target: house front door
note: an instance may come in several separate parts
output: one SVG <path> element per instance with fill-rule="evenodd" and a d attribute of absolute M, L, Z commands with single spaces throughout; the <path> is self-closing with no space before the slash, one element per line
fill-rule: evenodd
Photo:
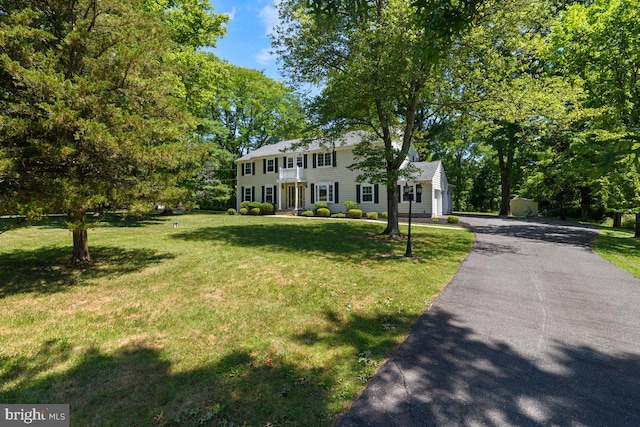
<path fill-rule="evenodd" d="M 304 208 L 304 184 L 288 184 L 287 187 L 287 209 L 296 209 L 296 199 L 297 201 L 297 208 Z"/>

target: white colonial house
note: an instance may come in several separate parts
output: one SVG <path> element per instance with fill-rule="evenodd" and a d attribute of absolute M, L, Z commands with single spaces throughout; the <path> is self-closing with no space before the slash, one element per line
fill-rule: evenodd
<path fill-rule="evenodd" d="M 327 202 L 330 213 L 345 212 L 344 201 L 356 201 L 363 212 L 376 212 L 381 213 L 387 211 L 387 195 L 385 186 L 375 183 L 356 183 L 357 172 L 348 168 L 354 161 L 353 148 L 360 140 L 356 133 L 349 133 L 333 147 L 328 148 L 318 142 L 314 142 L 303 148 L 292 148 L 299 144 L 300 140 L 283 141 L 275 144 L 262 147 L 236 160 L 237 167 L 237 208 L 242 201 L 267 202 L 273 203 L 278 211 L 299 212 L 314 208 L 315 202 L 322 201 Z M 442 216 L 451 213 L 453 186 L 449 184 L 441 161 L 419 162 L 417 154 L 412 149 L 406 163 L 410 162 L 420 170 L 420 175 L 415 181 L 408 183 L 417 197 L 412 206 L 412 215 L 422 217 Z M 399 190 L 399 214 L 406 216 L 409 210 L 409 202 Z M 419 186 L 423 187 L 420 195 L 414 190 Z M 401 180 L 398 185 L 401 189 L 407 183 Z"/>

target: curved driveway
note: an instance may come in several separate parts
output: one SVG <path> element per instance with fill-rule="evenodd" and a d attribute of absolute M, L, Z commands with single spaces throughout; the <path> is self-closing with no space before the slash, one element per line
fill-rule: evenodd
<path fill-rule="evenodd" d="M 487 217 L 463 217 L 477 235 L 473 250 L 444 292 L 421 317 L 406 341 L 398 348 L 340 422 L 339 426 L 572 426 L 640 426 L 640 280 L 607 262 L 589 248 L 588 243 L 598 231 L 581 226 L 534 220 L 530 221 Z"/>

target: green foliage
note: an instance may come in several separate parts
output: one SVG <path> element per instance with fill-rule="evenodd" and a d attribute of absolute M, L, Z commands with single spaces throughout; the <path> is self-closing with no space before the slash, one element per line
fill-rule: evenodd
<path fill-rule="evenodd" d="M 315 202 L 315 209 L 327 208 L 328 206 L 327 202 L 319 201 L 317 202 Z"/>
<path fill-rule="evenodd" d="M 301 213 L 301 216 L 308 217 L 312 217 L 314 216 L 314 212 L 311 210 L 306 210 Z"/>
<path fill-rule="evenodd" d="M 329 209 L 325 208 L 321 208 L 317 209 L 317 216 L 322 217 L 330 217 L 331 214 Z"/>
<path fill-rule="evenodd" d="M 376 212 L 367 212 L 366 214 L 366 218 L 370 220 L 377 220 L 378 218 L 378 213 Z"/>
<path fill-rule="evenodd" d="M 261 203 L 259 207 L 261 215 L 267 215 L 274 214 L 275 212 L 275 205 L 272 204 L 267 202 L 263 202 L 265 203 Z"/>
<path fill-rule="evenodd" d="M 347 211 L 352 209 L 356 209 L 358 207 L 358 203 L 353 201 L 346 201 L 344 204 L 345 207 Z"/>
<path fill-rule="evenodd" d="M 341 212 L 342 213 L 336 213 L 331 215 L 331 218 L 346 218 L 346 214 Z"/>
<path fill-rule="evenodd" d="M 236 215 L 237 213 L 236 209 L 232 208 L 230 208 L 227 210 L 227 214 L 230 215 Z"/>
<path fill-rule="evenodd" d="M 440 221 L 441 220 L 437 217 L 433 217 L 432 220 L 433 223 L 439 223 Z"/>
<path fill-rule="evenodd" d="M 381 215 L 381 216 L 383 219 L 387 219 L 388 217 L 388 212 L 384 211 L 386 212 L 382 212 Z"/>
<path fill-rule="evenodd" d="M 351 209 L 347 212 L 347 216 L 352 219 L 361 219 L 363 214 L 362 210 L 356 209 Z"/>
<path fill-rule="evenodd" d="M 460 217 L 451 215 L 447 217 L 447 223 L 452 224 L 458 224 L 459 222 L 459 218 Z"/>
<path fill-rule="evenodd" d="M 247 215 L 249 211 L 248 208 L 244 207 L 241 207 L 239 211 L 240 215 Z"/>
<path fill-rule="evenodd" d="M 260 215 L 261 211 L 262 210 L 258 207 L 254 207 L 256 208 L 251 208 L 249 211 L 250 215 L 254 215 L 255 216 Z"/>

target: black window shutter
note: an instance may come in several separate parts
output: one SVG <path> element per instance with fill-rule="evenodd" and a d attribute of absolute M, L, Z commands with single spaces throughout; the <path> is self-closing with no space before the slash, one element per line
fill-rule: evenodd
<path fill-rule="evenodd" d="M 242 203 L 244 201 L 245 193 L 245 187 L 241 187 L 241 197 L 240 199 Z"/>
<path fill-rule="evenodd" d="M 245 174 L 245 164 L 241 164 L 240 167 L 241 165 L 241 173 L 243 177 Z"/>
<path fill-rule="evenodd" d="M 402 200 L 401 190 L 401 186 L 399 185 L 397 185 L 397 196 L 398 202 L 401 202 Z"/>
<path fill-rule="evenodd" d="M 335 167 L 337 166 L 337 156 L 336 151 L 333 151 L 332 154 L 332 166 Z"/>
<path fill-rule="evenodd" d="M 310 186 L 311 190 L 311 203 L 314 204 L 315 202 L 315 187 L 313 183 L 312 182 Z"/>
<path fill-rule="evenodd" d="M 339 184 L 340 183 L 336 182 L 334 184 L 334 193 L 335 191 L 334 198 L 334 203 L 339 203 Z"/>
<path fill-rule="evenodd" d="M 273 187 L 272 200 L 272 204 L 277 207 L 276 199 L 277 189 L 277 185 L 274 185 Z"/>
<path fill-rule="evenodd" d="M 317 162 L 317 155 L 315 152 L 313 155 L 313 163 L 312 167 L 315 168 L 316 168 Z"/>
<path fill-rule="evenodd" d="M 375 184 L 374 187 L 374 203 L 378 204 L 379 202 L 379 184 Z"/>
<path fill-rule="evenodd" d="M 256 165 L 254 161 L 252 164 L 252 175 L 256 175 L 255 174 Z"/>
<path fill-rule="evenodd" d="M 422 196 L 421 192 L 419 192 L 418 193 L 417 188 L 421 188 L 423 187 L 419 184 L 417 185 L 416 186 L 416 201 L 417 203 L 421 203 L 422 201 Z"/>
<path fill-rule="evenodd" d="M 252 202 L 255 201 L 255 186 L 252 186 L 251 189 L 251 200 Z"/>
<path fill-rule="evenodd" d="M 304 169 L 307 169 L 308 167 L 308 155 L 306 154 L 304 154 L 303 159 L 303 165 Z"/>
<path fill-rule="evenodd" d="M 265 201 L 265 186 L 262 186 L 261 192 L 262 190 L 262 197 L 261 195 L 262 199 L 261 202 L 264 203 Z"/>
<path fill-rule="evenodd" d="M 274 170 L 277 174 L 279 171 L 278 162 L 278 158 L 275 158 L 275 166 Z"/>
<path fill-rule="evenodd" d="M 359 203 L 361 202 L 361 197 L 360 195 L 361 187 L 360 185 L 356 185 L 356 202 Z"/>
<path fill-rule="evenodd" d="M 263 174 L 266 174 L 267 170 L 267 160 L 265 159 L 263 159 Z"/>

